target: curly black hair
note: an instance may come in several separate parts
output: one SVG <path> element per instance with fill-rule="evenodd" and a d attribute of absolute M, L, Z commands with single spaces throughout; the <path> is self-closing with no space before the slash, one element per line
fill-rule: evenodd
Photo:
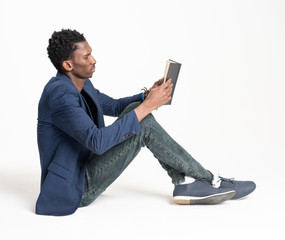
<path fill-rule="evenodd" d="M 62 62 L 69 59 L 73 56 L 73 53 L 77 48 L 76 42 L 77 43 L 86 41 L 85 37 L 80 33 L 75 30 L 65 29 L 61 29 L 63 30 L 56 32 L 55 30 L 54 32 L 49 40 L 49 44 L 47 48 L 48 56 L 50 59 L 55 68 L 60 72 L 62 72 Z"/>

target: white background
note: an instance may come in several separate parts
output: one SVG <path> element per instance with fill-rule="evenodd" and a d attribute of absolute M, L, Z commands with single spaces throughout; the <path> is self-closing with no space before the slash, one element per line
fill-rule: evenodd
<path fill-rule="evenodd" d="M 277 0 L 199 0 L 106 1 L 89 0 L 73 1 L 0 0 L 1 45 L 1 91 L 0 98 L 1 114 L 0 189 L 1 239 L 79 239 L 256 239 L 260 237 L 274 239 L 284 235 L 282 220 L 284 214 L 285 106 L 285 84 L 284 80 L 285 48 L 285 1 Z M 173 187 L 168 176 L 149 152 L 145 148 L 117 181 L 93 204 L 67 217 L 43 217 L 34 214 L 34 207 L 39 191 L 40 170 L 36 136 L 37 106 L 44 85 L 56 73 L 46 54 L 46 49 L 51 33 L 62 28 L 75 29 L 83 33 L 92 47 L 97 66 L 92 81 L 97 88 L 113 97 L 120 97 L 138 93 L 143 86 L 149 87 L 163 75 L 165 62 L 169 58 L 181 62 L 182 66 L 172 105 L 161 108 L 154 115 L 164 128 L 205 167 L 223 176 L 254 180 L 257 185 L 256 191 L 244 200 L 227 202 L 217 206 L 178 206 L 171 203 Z M 114 120 L 107 118 L 107 124 Z"/>

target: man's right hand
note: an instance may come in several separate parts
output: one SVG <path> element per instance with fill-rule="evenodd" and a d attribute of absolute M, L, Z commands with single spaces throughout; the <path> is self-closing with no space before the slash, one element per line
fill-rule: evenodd
<path fill-rule="evenodd" d="M 144 102 L 134 110 L 136 114 L 139 121 L 139 122 L 155 109 L 159 108 L 160 107 L 171 100 L 171 95 L 173 84 L 171 83 L 171 79 L 169 79 L 165 82 L 160 85 L 157 84 L 154 88 L 153 87 Z"/>
<path fill-rule="evenodd" d="M 172 88 L 173 84 L 171 83 L 171 79 L 170 79 L 166 81 L 167 82 L 161 84 L 161 85 L 154 87 L 148 95 L 145 101 L 149 101 L 149 104 L 153 106 L 153 110 L 158 108 L 171 100 L 171 96 Z"/>

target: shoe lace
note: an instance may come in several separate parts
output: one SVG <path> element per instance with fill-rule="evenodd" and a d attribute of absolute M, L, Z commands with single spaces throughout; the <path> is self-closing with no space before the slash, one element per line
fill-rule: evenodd
<path fill-rule="evenodd" d="M 220 180 L 219 178 L 218 182 L 226 181 L 224 182 L 232 183 L 233 185 L 234 181 L 234 178 L 226 178 L 219 176 Z"/>

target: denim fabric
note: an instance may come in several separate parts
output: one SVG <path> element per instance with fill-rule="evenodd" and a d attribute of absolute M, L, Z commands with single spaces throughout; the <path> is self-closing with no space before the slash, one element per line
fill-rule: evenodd
<path fill-rule="evenodd" d="M 87 206 L 92 202 L 112 184 L 120 175 L 137 155 L 142 147 L 147 147 L 153 154 L 172 179 L 172 183 L 176 185 L 184 181 L 184 175 L 191 176 L 196 179 L 202 179 L 211 183 L 213 175 L 202 166 L 185 150 L 167 134 L 167 133 L 158 123 L 151 113 L 147 117 L 142 120 L 140 124 L 142 129 L 140 133 L 117 145 L 101 155 L 91 154 L 86 167 L 84 192 L 82 198 L 80 206 Z M 125 114 L 137 107 L 140 103 L 136 102 L 129 105 L 121 114 L 118 119 L 120 119 Z"/>

